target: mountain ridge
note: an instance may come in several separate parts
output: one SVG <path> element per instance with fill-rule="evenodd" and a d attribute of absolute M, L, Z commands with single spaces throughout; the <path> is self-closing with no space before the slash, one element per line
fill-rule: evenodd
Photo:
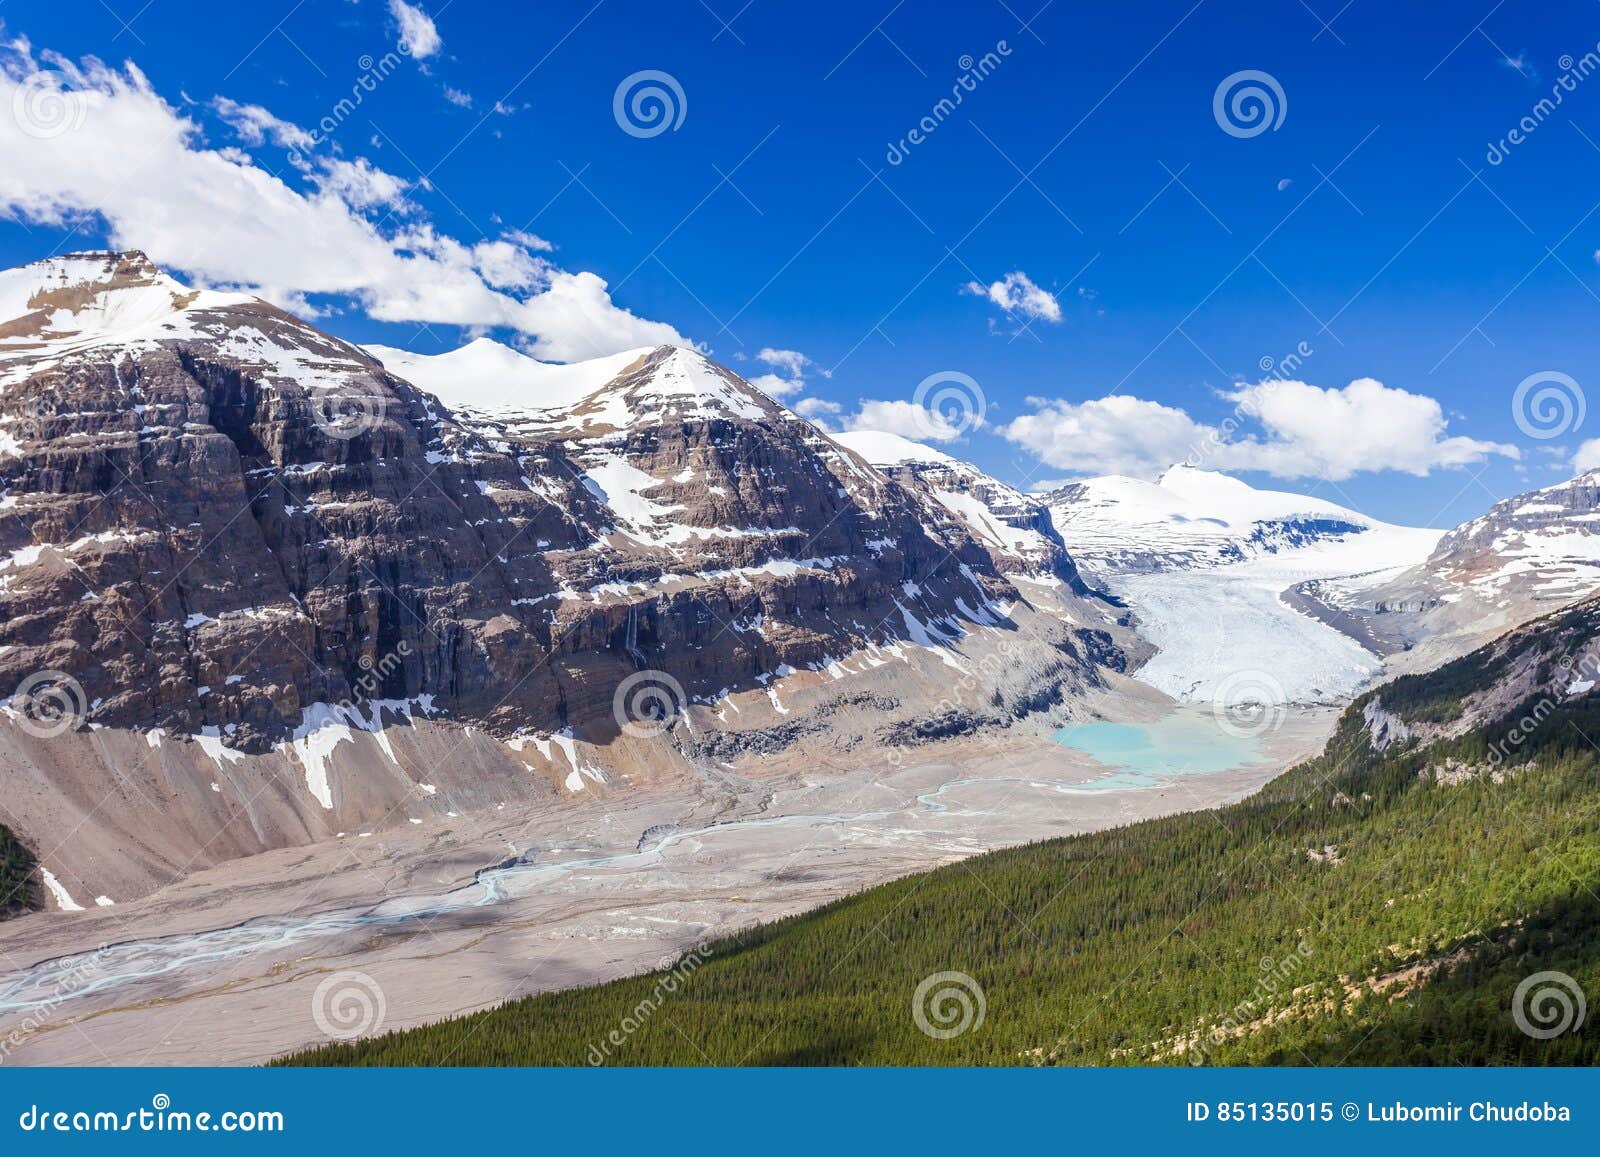
<path fill-rule="evenodd" d="M 456 413 L 364 352 L 252 297 L 188 290 L 136 254 L 72 255 L 10 277 L 0 342 L 0 685 L 18 689 L 0 711 L 0 744 L 27 784 L 18 835 L 44 847 L 123 775 L 124 806 L 98 819 L 71 876 L 118 898 L 159 879 L 164 866 L 227 857 L 446 810 L 423 787 L 446 788 L 472 808 L 706 776 L 730 753 L 810 743 L 841 750 L 870 740 L 928 742 L 952 727 L 1005 729 L 1031 713 L 1065 711 L 1125 664 L 1114 608 L 1090 595 L 1040 588 L 1024 598 L 962 521 L 921 492 L 886 477 L 727 370 L 677 346 L 651 349 L 563 414 Z M 40 739 L 38 711 L 53 695 L 70 700 L 73 731 Z M 440 727 L 475 754 L 465 765 L 438 769 Z M 947 670 L 1000 670 L 951 700 Z M 207 848 L 191 834 L 221 826 L 230 836 Z M 660 694 L 623 696 L 644 675 Z"/>

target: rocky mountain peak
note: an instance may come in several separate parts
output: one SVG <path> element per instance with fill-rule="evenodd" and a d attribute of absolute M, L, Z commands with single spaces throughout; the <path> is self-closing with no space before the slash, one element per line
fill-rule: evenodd
<path fill-rule="evenodd" d="M 782 422 L 789 419 L 789 413 L 738 375 L 696 351 L 663 344 L 625 367 L 619 374 L 569 410 L 570 421 L 590 437 L 670 420 L 682 421 L 720 418 L 751 422 Z"/>

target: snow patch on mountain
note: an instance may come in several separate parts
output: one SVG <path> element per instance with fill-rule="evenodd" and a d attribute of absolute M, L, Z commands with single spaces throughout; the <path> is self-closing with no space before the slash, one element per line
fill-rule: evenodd
<path fill-rule="evenodd" d="M 648 347 L 570 364 L 542 362 L 492 339 L 480 338 L 450 352 L 429 356 L 378 344 L 363 347 L 394 374 L 435 395 L 453 409 L 482 413 L 564 410 L 577 404 L 652 351 Z"/>
<path fill-rule="evenodd" d="M 1070 562 L 1043 503 L 942 451 L 889 432 L 859 430 L 833 434 L 830 438 L 891 476 L 920 486 L 994 556 L 1003 573 L 1046 574 L 1055 566 L 1070 574 Z"/>
<path fill-rule="evenodd" d="M 1383 670 L 1382 657 L 1284 596 L 1306 581 L 1370 572 L 1391 573 L 1425 556 L 1439 535 L 1435 531 L 1377 525 L 1365 534 L 1315 543 L 1227 565 L 1116 575 L 1105 580 L 1112 591 L 1134 608 L 1141 634 L 1160 649 L 1136 677 L 1181 701 L 1234 705 L 1241 687 L 1257 702 L 1335 705 L 1346 701 Z"/>
<path fill-rule="evenodd" d="M 198 340 L 213 342 L 217 352 L 254 366 L 268 379 L 289 379 L 308 389 L 349 389 L 352 376 L 370 378 L 372 365 L 358 348 L 303 328 L 278 337 L 276 321 L 283 317 L 275 308 L 248 295 L 193 289 L 162 271 L 140 253 L 83 253 L 62 256 L 0 272 L 0 391 L 45 370 L 71 366 L 74 358 L 109 346 L 135 353 L 152 351 L 167 343 Z M 262 324 L 252 328 L 238 325 L 240 308 L 258 310 Z"/>
<path fill-rule="evenodd" d="M 1053 521 L 1070 551 L 1084 569 L 1094 574 L 1139 573 L 1221 565 L 1326 539 L 1346 538 L 1385 525 L 1338 504 L 1294 493 L 1258 489 L 1224 474 L 1176 465 L 1155 482 L 1120 476 L 1106 476 L 1068 485 L 1046 497 Z"/>

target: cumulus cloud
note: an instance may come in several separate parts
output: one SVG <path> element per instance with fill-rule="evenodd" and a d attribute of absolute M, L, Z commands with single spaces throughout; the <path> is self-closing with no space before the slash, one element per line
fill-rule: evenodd
<path fill-rule="evenodd" d="M 795 412 L 819 425 L 828 426 L 830 419 L 842 413 L 842 404 L 815 397 L 806 397 L 798 400 L 792 407 Z"/>
<path fill-rule="evenodd" d="M 406 208 L 405 195 L 408 183 L 374 166 L 364 158 L 349 161 L 339 158 L 325 158 L 320 161 L 312 180 L 320 192 L 333 195 L 354 209 L 363 210 L 381 206 L 401 210 Z"/>
<path fill-rule="evenodd" d="M 1032 398 L 1028 401 L 1036 410 L 999 427 L 999 433 L 1053 466 L 1086 474 L 1126 474 L 1140 477 L 1157 475 L 1174 463 L 1189 458 L 1192 448 L 1207 441 L 1207 429 L 1180 409 L 1125 395 L 1112 395 L 1080 403 Z"/>
<path fill-rule="evenodd" d="M 781 398 L 798 393 L 806 387 L 808 368 L 815 366 L 815 362 L 799 351 L 764 347 L 756 355 L 758 360 L 773 368 L 773 372 L 768 372 L 750 380 L 751 384 L 774 398 Z M 826 371 L 821 371 L 823 377 L 832 376 Z"/>
<path fill-rule="evenodd" d="M 863 430 L 889 432 L 915 441 L 928 442 L 951 442 L 962 436 L 966 429 L 949 421 L 939 412 L 911 401 L 897 400 L 863 400 L 857 413 L 844 417 L 840 423 L 843 430 Z"/>
<path fill-rule="evenodd" d="M 421 213 L 390 213 L 405 193 L 404 182 L 360 159 L 306 159 L 286 174 L 302 187 L 271 174 L 239 149 L 208 147 L 200 125 L 164 101 L 134 64 L 115 69 L 92 59 L 79 64 L 51 54 L 37 59 L 25 40 L 0 46 L 0 108 L 21 112 L 0 117 L 0 211 L 32 225 L 101 227 L 112 246 L 142 249 L 158 262 L 203 284 L 257 290 L 293 309 L 313 294 L 347 298 L 376 320 L 515 329 L 536 357 L 572 361 L 648 345 L 689 343 L 670 325 L 641 318 L 613 303 L 604 280 L 591 272 L 561 270 L 546 255 L 549 243 L 517 233 L 468 245 L 438 230 Z M 296 127 L 255 106 L 219 102 L 211 106 L 247 144 L 256 139 L 294 149 Z"/>
<path fill-rule="evenodd" d="M 1054 296 L 1034 283 L 1024 271 L 1017 270 L 986 286 L 976 281 L 969 282 L 963 289 L 964 293 L 985 298 L 1008 313 L 1018 315 L 1029 320 L 1043 320 L 1055 324 L 1062 320 L 1062 310 Z"/>
<path fill-rule="evenodd" d="M 1360 472 L 1395 470 L 1422 477 L 1437 468 L 1458 467 L 1483 462 L 1489 455 L 1520 456 L 1514 446 L 1446 434 L 1448 422 L 1438 401 L 1430 397 L 1387 386 L 1372 378 L 1361 378 L 1340 389 L 1324 389 L 1299 381 L 1265 382 L 1236 389 L 1225 395 L 1247 413 L 1256 415 L 1269 436 L 1244 454 L 1252 466 L 1282 477 L 1312 477 L 1338 481 Z"/>
<path fill-rule="evenodd" d="M 442 47 L 442 39 L 431 17 L 419 6 L 408 3 L 404 0 L 389 0 L 389 11 L 398 26 L 399 46 L 408 54 L 417 59 L 425 59 L 438 53 Z"/>
<path fill-rule="evenodd" d="M 1322 388 L 1299 381 L 1268 381 L 1224 391 L 1221 397 L 1235 404 L 1233 413 L 1221 424 L 1200 423 L 1182 409 L 1121 394 L 1078 403 L 1061 400 L 1029 399 L 1035 410 L 999 428 L 1002 435 L 1051 465 L 1080 474 L 1118 473 L 1149 477 L 1180 461 L 1222 470 L 1259 471 L 1279 477 L 1340 481 L 1362 472 L 1397 471 L 1421 477 L 1435 470 L 1477 464 L 1493 456 L 1520 457 L 1516 446 L 1448 434 L 1445 414 L 1437 400 L 1365 378 L 1341 388 Z"/>
<path fill-rule="evenodd" d="M 1600 438 L 1586 440 L 1578 447 L 1572 462 L 1572 468 L 1575 473 L 1580 474 L 1600 469 Z"/>

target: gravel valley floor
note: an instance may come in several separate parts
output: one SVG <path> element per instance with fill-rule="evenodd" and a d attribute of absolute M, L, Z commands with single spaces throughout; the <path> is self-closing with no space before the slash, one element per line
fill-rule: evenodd
<path fill-rule="evenodd" d="M 350 1017 L 375 1029 L 416 1025 L 526 994 L 601 981 L 654 968 L 704 939 L 798 912 L 885 880 L 1006 845 L 1087 831 L 1239 799 L 1321 745 L 1335 718 L 1332 710 L 1299 710 L 1271 737 L 1256 765 L 1139 788 L 1097 787 L 1107 770 L 1086 756 L 1041 739 L 1005 747 L 956 743 L 929 750 L 901 766 L 823 767 L 814 759 L 743 771 L 712 809 L 703 794 L 652 794 L 459 820 L 447 828 L 382 833 L 258 855 L 201 873 L 149 897 L 109 910 L 32 916 L 0 927 L 0 1036 L 11 1064 L 249 1064 L 325 1040 Z M 1104 705 L 1110 717 L 1150 718 L 1161 709 L 1139 694 Z"/>

